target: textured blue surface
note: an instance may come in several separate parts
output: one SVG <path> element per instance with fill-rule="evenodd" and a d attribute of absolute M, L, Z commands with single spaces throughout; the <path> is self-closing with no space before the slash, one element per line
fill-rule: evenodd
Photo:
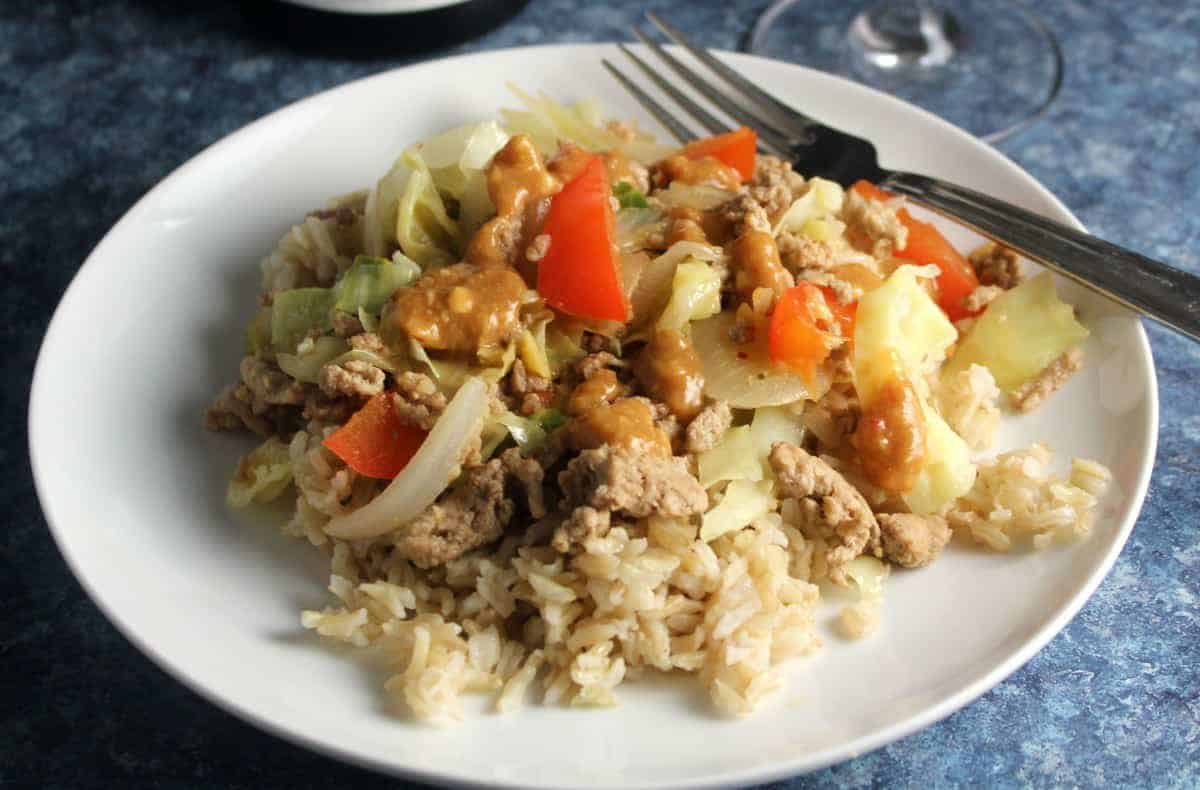
<path fill-rule="evenodd" d="M 352 61 L 304 56 L 250 29 L 234 2 L 26 2 L 0 3 L 0 299 L 0 463 L 8 470 L 0 490 L 0 786 L 93 787 L 142 786 L 263 788 L 396 787 L 397 783 L 320 757 L 259 732 L 200 700 L 151 664 L 117 634 L 74 582 L 48 535 L 30 482 L 25 424 L 30 372 L 51 311 L 80 263 L 114 221 L 148 188 L 203 147 L 260 115 L 311 93 L 407 61 L 399 58 Z M 1196 407 L 1200 347 L 1150 326 L 1163 403 L 1158 459 L 1144 512 L 1116 567 L 1075 620 L 1021 671 L 963 711 L 895 745 L 779 787 L 924 787 L 932 785 L 1183 787 L 1200 786 L 1200 493 L 1200 410 Z M 1059 195 L 1094 232 L 1200 273 L 1200 4 L 1123 0 L 1102 3 L 1049 2 L 1042 12 L 1063 41 L 1069 68 L 1062 96 L 1046 120 L 1000 147 Z M 504 27 L 456 51 L 545 42 L 620 39 L 642 5 L 607 8 L 580 0 L 536 0 Z M 682 0 L 651 2 L 711 46 L 738 47 L 762 3 L 703 5 Z"/>

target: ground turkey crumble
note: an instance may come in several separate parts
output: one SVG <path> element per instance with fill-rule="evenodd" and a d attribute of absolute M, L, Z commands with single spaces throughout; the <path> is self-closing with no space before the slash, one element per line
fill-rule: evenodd
<path fill-rule="evenodd" d="M 1077 372 L 1082 369 L 1084 356 L 1082 349 L 1077 346 L 1065 352 L 1033 378 L 1022 385 L 1010 394 L 1010 402 L 1014 409 L 1020 412 L 1029 412 L 1037 408 L 1048 397 L 1059 389 Z"/>

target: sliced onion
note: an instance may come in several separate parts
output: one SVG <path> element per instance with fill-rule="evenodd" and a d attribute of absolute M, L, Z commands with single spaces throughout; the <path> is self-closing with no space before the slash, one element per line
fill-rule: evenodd
<path fill-rule="evenodd" d="M 705 376 L 705 394 L 712 398 L 725 400 L 734 408 L 753 408 L 782 405 L 805 399 L 817 400 L 829 389 L 828 372 L 818 367 L 817 380 L 812 386 L 800 376 L 772 364 L 767 358 L 761 343 L 738 345 L 730 339 L 730 331 L 735 327 L 735 317 L 729 313 L 723 313 L 706 320 L 691 324 L 692 341 Z"/>
<path fill-rule="evenodd" d="M 471 442 L 479 433 L 488 410 L 487 387 L 481 379 L 472 376 L 461 386 L 413 458 L 380 494 L 367 504 L 345 515 L 333 518 L 325 527 L 326 533 L 337 538 L 358 540 L 378 537 L 403 526 L 430 506 L 459 474 L 464 457 Z"/>

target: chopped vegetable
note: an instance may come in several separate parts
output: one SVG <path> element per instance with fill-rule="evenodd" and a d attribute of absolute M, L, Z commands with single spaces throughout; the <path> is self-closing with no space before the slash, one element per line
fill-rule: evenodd
<path fill-rule="evenodd" d="M 775 508 L 777 503 L 773 495 L 774 483 L 768 480 L 757 481 L 735 480 L 729 483 L 719 504 L 703 514 L 699 538 L 707 543 L 723 535 L 743 528 Z"/>
<path fill-rule="evenodd" d="M 417 144 L 416 148 L 428 167 L 434 184 L 439 193 L 456 201 L 459 208 L 457 218 L 461 239 L 468 239 L 495 211 L 488 189 L 485 169 L 493 157 L 508 141 L 508 135 L 494 120 L 459 127 Z"/>
<path fill-rule="evenodd" d="M 766 469 L 770 470 L 768 458 L 772 446 L 779 441 L 802 447 L 805 434 L 804 426 L 795 414 L 784 407 L 761 407 L 755 409 L 750 428 L 754 454 L 756 458 Z"/>
<path fill-rule="evenodd" d="M 669 154 L 670 148 L 654 141 L 652 136 L 632 127 L 632 136 L 618 134 L 607 128 L 596 101 L 586 100 L 570 105 L 565 105 L 544 94 L 530 95 L 510 83 L 507 87 L 526 105 L 527 111 L 501 109 L 505 129 L 513 134 L 523 133 L 529 135 L 543 156 L 552 156 L 558 149 L 561 141 L 571 141 L 593 152 L 618 150 L 639 161 L 656 161 Z"/>
<path fill-rule="evenodd" d="M 736 196 L 736 193 L 710 185 L 697 185 L 689 184 L 679 181 L 673 181 L 666 190 L 661 190 L 655 193 L 654 197 L 657 203 L 666 208 L 687 208 L 705 211 L 713 209 L 727 202 Z"/>
<path fill-rule="evenodd" d="M 801 196 L 795 199 L 776 224 L 775 233 L 782 231 L 802 232 L 809 223 L 822 220 L 838 214 L 842 209 L 844 198 L 844 191 L 840 185 L 835 182 L 816 177 L 808 182 L 806 190 Z"/>
<path fill-rule="evenodd" d="M 933 224 L 915 219 L 904 207 L 897 210 L 897 217 L 909 231 L 905 248 L 896 252 L 896 256 L 920 264 L 934 264 L 939 268 L 940 274 L 937 279 L 938 303 L 953 322 L 977 314 L 964 309 L 963 301 L 980 283 L 971 265 L 936 228 Z M 891 199 L 893 195 L 866 181 L 859 181 L 852 188 L 862 196 L 883 201 Z"/>
<path fill-rule="evenodd" d="M 1041 371 L 1063 353 L 1087 337 L 1089 331 L 1075 319 L 1073 308 L 1058 298 L 1052 277 L 1047 271 L 998 296 L 975 322 L 943 371 L 942 376 L 952 376 L 974 364 L 982 364 L 990 370 L 1001 389 L 1012 392 Z"/>
<path fill-rule="evenodd" d="M 642 209 L 647 209 L 649 205 L 644 194 L 627 182 L 622 181 L 613 186 L 612 192 L 619 202 L 621 209 L 635 208 Z"/>
<path fill-rule="evenodd" d="M 296 380 L 307 383 L 316 383 L 321 368 L 347 352 L 348 344 L 341 338 L 330 336 L 315 338 L 311 343 L 305 342 L 300 345 L 308 347 L 295 354 L 281 352 L 277 353 L 277 361 L 281 370 Z"/>
<path fill-rule="evenodd" d="M 740 426 L 728 430 L 720 442 L 710 450 L 700 453 L 697 458 L 698 478 L 703 486 L 708 487 L 720 481 L 739 480 L 759 481 L 763 479 L 763 467 L 757 456 L 751 426 Z"/>
<path fill-rule="evenodd" d="M 236 508 L 246 507 L 253 502 L 263 503 L 271 501 L 278 497 L 292 481 L 292 470 L 288 445 L 276 437 L 271 437 L 240 460 L 236 471 L 228 486 L 226 499 L 229 505 Z"/>
<path fill-rule="evenodd" d="M 426 436 L 426 432 L 402 422 L 395 410 L 392 393 L 384 392 L 373 397 L 340 428 L 322 443 L 356 472 L 364 476 L 381 479 L 393 479 L 416 454 Z"/>
<path fill-rule="evenodd" d="M 686 260 L 676 266 L 672 281 L 672 289 L 670 298 L 656 325 L 659 330 L 683 330 L 689 322 L 708 318 L 720 312 L 720 276 L 714 268 L 702 261 Z"/>
<path fill-rule="evenodd" d="M 262 307 L 248 326 L 246 332 L 246 349 L 248 354 L 254 354 L 269 347 L 272 340 L 272 307 Z"/>
<path fill-rule="evenodd" d="M 624 208 L 616 213 L 615 240 L 620 253 L 630 253 L 645 249 L 659 240 L 666 231 L 667 223 L 662 213 L 655 208 Z"/>
<path fill-rule="evenodd" d="M 775 307 L 770 319 L 768 348 L 770 360 L 800 373 L 808 381 L 814 380 L 818 366 L 825 361 L 838 342 L 838 337 L 827 330 L 834 319 L 822 291 L 815 285 L 805 282 L 784 292 Z"/>
<path fill-rule="evenodd" d="M 357 315 L 360 309 L 375 315 L 396 290 L 409 284 L 420 275 L 420 268 L 411 260 L 398 253 L 392 260 L 360 255 L 333 288 L 334 309 Z"/>
<path fill-rule="evenodd" d="M 705 376 L 705 393 L 708 397 L 725 400 L 734 408 L 753 408 L 788 404 L 801 400 L 818 400 L 828 389 L 829 383 L 825 368 L 819 368 L 812 382 L 784 367 L 771 363 L 767 353 L 766 338 L 742 344 L 734 343 L 730 335 L 736 325 L 736 318 L 727 311 L 691 325 L 691 338 Z"/>
<path fill-rule="evenodd" d="M 563 312 L 581 317 L 625 322 L 629 317 L 629 306 L 624 296 L 614 254 L 613 235 L 613 212 L 609 202 L 610 190 L 604 163 L 599 157 L 593 157 L 580 174 L 553 197 L 543 230 L 550 238 L 549 248 L 538 265 L 537 290 L 549 305 Z"/>
<path fill-rule="evenodd" d="M 553 373 L 545 346 L 545 323 L 542 323 L 537 334 L 526 327 L 517 342 L 518 355 L 529 372 L 536 376 L 548 379 L 552 377 Z"/>
<path fill-rule="evenodd" d="M 402 251 L 422 268 L 455 262 L 455 250 L 461 239 L 459 227 L 449 216 L 428 168 L 419 154 L 410 148 L 401 158 L 411 171 L 396 208 L 395 223 L 395 237 Z"/>
<path fill-rule="evenodd" d="M 465 381 L 410 460 L 381 493 L 358 509 L 332 519 L 324 528 L 328 535 L 345 539 L 364 539 L 376 537 L 402 527 L 433 503 L 459 474 L 470 445 L 480 434 L 488 408 L 487 386 L 480 378 L 472 377 Z"/>
<path fill-rule="evenodd" d="M 331 311 L 335 298 L 331 290 L 323 288 L 301 288 L 282 291 L 275 294 L 271 312 L 271 345 L 277 352 L 294 353 L 301 341 L 311 333 L 322 334 L 331 330 Z"/>
<path fill-rule="evenodd" d="M 924 401 L 921 402 L 924 413 L 926 462 L 911 489 L 903 493 L 902 497 L 913 513 L 921 514 L 937 513 L 947 504 L 966 494 L 974 484 L 977 469 L 971 458 L 970 447 L 952 430 L 941 416 Z"/>
<path fill-rule="evenodd" d="M 684 146 L 683 151 L 684 155 L 690 158 L 697 159 L 710 156 L 737 170 L 743 181 L 749 180 L 754 174 L 757 145 L 757 133 L 748 127 L 741 127 L 733 131 L 693 141 Z"/>

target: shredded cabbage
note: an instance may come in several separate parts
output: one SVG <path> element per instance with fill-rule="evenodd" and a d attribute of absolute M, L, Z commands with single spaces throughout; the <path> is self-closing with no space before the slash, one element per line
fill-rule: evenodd
<path fill-rule="evenodd" d="M 776 224 L 775 233 L 785 230 L 802 233 L 808 223 L 837 215 L 842 209 L 844 198 L 844 190 L 839 184 L 815 176 L 809 181 L 805 192 L 793 202 Z"/>
<path fill-rule="evenodd" d="M 746 527 L 756 519 L 774 510 L 776 503 L 773 493 L 773 482 L 766 480 L 759 481 L 735 480 L 727 485 L 722 501 L 703 515 L 699 538 L 707 543 L 723 535 Z"/>
<path fill-rule="evenodd" d="M 538 421 L 534 419 L 522 417 L 508 410 L 495 417 L 495 420 L 506 427 L 514 440 L 523 451 L 527 451 L 538 448 L 545 442 L 547 435 L 546 431 Z"/>
<path fill-rule="evenodd" d="M 678 241 L 661 255 L 653 259 L 642 271 L 637 283 L 630 296 L 632 317 L 631 325 L 636 326 L 645 323 L 655 316 L 660 315 L 670 299 L 676 267 L 686 259 L 709 262 L 724 261 L 724 252 L 719 248 L 696 242 Z"/>
<path fill-rule="evenodd" d="M 727 202 L 736 197 L 735 193 L 714 186 L 689 184 L 679 181 L 673 181 L 666 189 L 655 193 L 654 197 L 658 204 L 666 208 L 682 207 L 704 211 L 713 209 Z"/>
<path fill-rule="evenodd" d="M 311 343 L 305 342 L 300 344 L 302 349 L 294 354 L 281 352 L 277 354 L 277 361 L 281 370 L 296 380 L 307 383 L 316 383 L 321 368 L 346 353 L 348 346 L 345 340 L 331 336 L 324 336 L 313 339 Z"/>
<path fill-rule="evenodd" d="M 662 213 L 654 208 L 624 208 L 616 214 L 614 237 L 619 252 L 626 253 L 641 250 L 649 246 L 652 240 L 666 232 L 666 222 Z"/>
<path fill-rule="evenodd" d="M 533 375 L 548 379 L 554 377 L 546 347 L 546 326 L 549 321 L 540 321 L 532 329 L 528 327 L 524 329 L 522 334 L 517 342 L 518 354 L 526 368 Z"/>
<path fill-rule="evenodd" d="M 657 322 L 657 328 L 661 330 L 681 330 L 691 321 L 708 318 L 720 312 L 720 275 L 706 263 L 688 259 L 676 266 L 672 281 L 672 291 L 668 302 Z"/>
<path fill-rule="evenodd" d="M 361 309 L 373 314 L 378 312 L 396 290 L 409 284 L 420 275 L 420 268 L 412 261 L 398 252 L 391 260 L 363 255 L 358 256 L 333 289 L 334 293 L 334 309 L 357 315 Z"/>
<path fill-rule="evenodd" d="M 254 354 L 269 347 L 272 340 L 272 308 L 263 306 L 246 328 L 246 349 L 248 354 Z"/>
<path fill-rule="evenodd" d="M 951 376 L 973 364 L 982 364 L 990 370 L 1001 389 L 1011 392 L 1049 365 L 1064 352 L 1087 337 L 1090 332 L 1075 319 L 1073 308 L 1057 298 L 1052 276 L 1047 271 L 998 296 L 975 322 L 944 369 L 942 375 Z"/>
<path fill-rule="evenodd" d="M 397 204 L 395 219 L 395 239 L 405 254 L 423 268 L 452 263 L 456 257 L 454 252 L 461 238 L 458 225 L 448 214 L 428 168 L 416 149 L 409 149 L 400 157 L 410 171 L 404 190 Z"/>
<path fill-rule="evenodd" d="M 435 187 L 443 195 L 454 199 L 459 204 L 458 221 L 460 239 L 467 240 L 496 211 L 487 187 L 486 168 L 493 157 L 508 141 L 508 135 L 494 120 L 458 127 L 421 143 L 415 147 L 428 167 Z"/>
<path fill-rule="evenodd" d="M 768 406 L 755 409 L 750 427 L 754 456 L 769 470 L 768 456 L 773 445 L 778 442 L 785 442 L 798 446 L 802 445 L 805 434 L 805 428 L 795 414 L 785 407 L 779 406 Z"/>
<path fill-rule="evenodd" d="M 750 426 L 740 426 L 729 429 L 718 445 L 698 455 L 698 479 L 703 486 L 709 487 L 718 482 L 729 480 L 743 480 L 758 481 L 763 479 L 763 465 L 758 458 Z"/>
<path fill-rule="evenodd" d="M 271 344 L 278 353 L 294 353 L 299 343 L 312 332 L 323 333 L 332 329 L 330 313 L 335 300 L 333 292 L 325 288 L 301 288 L 282 291 L 275 294 L 271 314 Z"/>
<path fill-rule="evenodd" d="M 666 156 L 672 149 L 654 141 L 652 136 L 633 127 L 631 138 L 607 128 L 595 100 L 585 100 L 572 105 L 564 105 L 544 94 L 530 95 L 511 83 L 507 86 L 528 109 L 523 110 L 501 109 L 505 129 L 512 134 L 526 133 L 544 156 L 554 155 L 561 141 L 570 141 L 592 151 L 618 150 L 641 162 L 654 162 Z"/>
<path fill-rule="evenodd" d="M 553 325 L 549 325 L 546 329 L 545 338 L 545 349 L 552 372 L 556 376 L 564 369 L 585 356 L 585 351 L 566 334 Z"/>
<path fill-rule="evenodd" d="M 254 502 L 265 503 L 273 500 L 283 493 L 292 480 L 292 468 L 287 444 L 276 437 L 271 437 L 240 460 L 234 476 L 230 481 L 227 490 L 227 502 L 231 507 L 244 508 Z"/>

